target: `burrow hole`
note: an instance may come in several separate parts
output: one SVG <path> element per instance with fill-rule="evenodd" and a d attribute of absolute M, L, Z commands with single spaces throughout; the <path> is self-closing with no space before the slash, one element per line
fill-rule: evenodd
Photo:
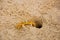
<path fill-rule="evenodd" d="M 36 24 L 36 28 L 40 28 L 38 29 L 42 28 L 43 24 L 42 21 L 37 21 L 39 20 L 35 21 Z"/>

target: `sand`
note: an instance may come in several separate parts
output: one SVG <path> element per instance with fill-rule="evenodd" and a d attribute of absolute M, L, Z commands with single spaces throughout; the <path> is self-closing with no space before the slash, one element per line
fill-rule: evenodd
<path fill-rule="evenodd" d="M 0 0 L 0 40 L 60 40 L 60 0 Z M 42 26 L 41 28 L 37 28 L 30 25 L 25 26 L 20 29 L 19 30 L 15 27 L 17 23 L 22 22 L 23 22 L 27 21 L 28 23 L 28 20 L 34 19 L 35 17 L 35 20 L 40 19 L 42 19 L 42 23 L 43 21 Z M 41 22 L 40 20 L 39 22 Z"/>

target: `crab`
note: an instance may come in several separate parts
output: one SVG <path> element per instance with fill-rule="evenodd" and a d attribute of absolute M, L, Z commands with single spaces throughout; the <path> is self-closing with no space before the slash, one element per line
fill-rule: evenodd
<path fill-rule="evenodd" d="M 23 26 L 30 25 L 34 27 L 36 25 L 34 21 L 26 21 L 28 22 L 23 22 L 17 23 L 16 27 L 17 29 L 21 29 Z"/>

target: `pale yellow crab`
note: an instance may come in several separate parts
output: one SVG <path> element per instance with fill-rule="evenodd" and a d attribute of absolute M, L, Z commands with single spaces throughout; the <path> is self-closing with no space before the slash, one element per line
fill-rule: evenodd
<path fill-rule="evenodd" d="M 21 22 L 16 25 L 16 28 L 19 29 L 26 25 L 28 25 L 35 26 L 35 22 L 33 21 L 29 21 L 25 22 Z"/>

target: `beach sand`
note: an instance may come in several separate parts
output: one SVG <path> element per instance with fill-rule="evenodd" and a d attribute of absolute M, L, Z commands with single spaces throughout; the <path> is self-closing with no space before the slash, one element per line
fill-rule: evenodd
<path fill-rule="evenodd" d="M 60 40 L 60 0 L 0 0 L 0 40 Z M 40 28 L 34 27 L 30 25 L 25 26 L 18 30 L 16 27 L 17 23 L 22 22 L 27 22 L 25 21 L 29 22 L 27 21 L 32 19 L 36 20 L 43 19 L 38 22 L 42 22 L 41 26 L 42 24 L 42 27 Z"/>

